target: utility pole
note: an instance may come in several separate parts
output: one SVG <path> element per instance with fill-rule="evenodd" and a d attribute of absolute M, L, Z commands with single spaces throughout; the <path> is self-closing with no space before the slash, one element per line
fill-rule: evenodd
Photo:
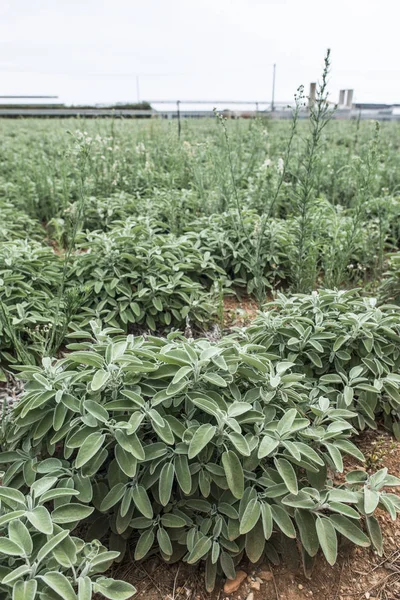
<path fill-rule="evenodd" d="M 275 109 L 275 87 L 276 69 L 276 64 L 274 64 L 273 67 L 273 72 L 272 91 L 271 112 L 273 112 Z"/>
<path fill-rule="evenodd" d="M 137 98 L 137 102 L 140 103 L 140 94 L 139 79 L 139 75 L 137 75 L 136 78 L 136 82 Z"/>

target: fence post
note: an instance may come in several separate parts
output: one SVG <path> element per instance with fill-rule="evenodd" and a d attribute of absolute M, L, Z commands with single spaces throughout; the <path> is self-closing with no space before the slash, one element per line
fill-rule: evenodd
<path fill-rule="evenodd" d="M 181 133 L 181 128 L 180 111 L 180 102 L 178 99 L 177 104 L 177 110 L 178 128 L 178 136 L 180 139 Z"/>

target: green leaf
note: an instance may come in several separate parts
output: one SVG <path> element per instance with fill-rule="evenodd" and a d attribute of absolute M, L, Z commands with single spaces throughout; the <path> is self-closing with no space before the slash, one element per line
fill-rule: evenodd
<path fill-rule="evenodd" d="M 53 533 L 53 526 L 52 519 L 47 509 L 43 506 L 39 506 L 30 511 L 26 511 L 26 516 L 30 523 L 39 531 L 44 534 L 49 535 Z"/>
<path fill-rule="evenodd" d="M 352 520 L 343 515 L 335 514 L 334 515 L 330 515 L 329 519 L 335 528 L 339 532 L 346 537 L 351 541 L 356 544 L 363 547 L 370 547 L 370 540 L 356 523 Z"/>
<path fill-rule="evenodd" d="M 244 478 L 243 469 L 238 457 L 233 451 L 227 451 L 222 454 L 222 463 L 225 473 L 228 485 L 230 490 L 235 498 L 239 499 L 243 496 L 244 488 Z"/>
<path fill-rule="evenodd" d="M 20 491 L 13 488 L 8 487 L 0 486 L 0 498 L 7 500 L 5 501 L 10 500 L 20 505 L 25 507 L 25 497 Z"/>
<path fill-rule="evenodd" d="M 228 579 L 234 580 L 236 576 L 235 566 L 232 558 L 228 552 L 222 551 L 220 557 L 220 561 L 221 567 L 225 575 Z"/>
<path fill-rule="evenodd" d="M 189 555 L 186 560 L 188 564 L 195 564 L 199 560 L 207 555 L 210 550 L 212 546 L 212 538 L 207 537 L 203 536 L 197 541 Z"/>
<path fill-rule="evenodd" d="M 147 493 L 143 486 L 138 485 L 132 488 L 132 497 L 135 504 L 137 508 L 146 518 L 151 519 L 153 518 L 153 511 L 152 506 Z"/>
<path fill-rule="evenodd" d="M 25 564 L 15 568 L 2 579 L 2 583 L 6 585 L 9 585 L 15 581 L 16 581 L 21 578 L 22 578 L 27 574 L 31 572 L 31 568 L 27 565 Z"/>
<path fill-rule="evenodd" d="M 23 548 L 15 542 L 9 539 L 4 537 L 0 537 L 0 553 L 11 556 L 23 556 L 24 552 Z"/>
<path fill-rule="evenodd" d="M 168 463 L 163 466 L 160 474 L 159 483 L 159 495 L 160 501 L 162 506 L 166 506 L 170 500 L 174 478 L 175 471 L 173 463 Z"/>
<path fill-rule="evenodd" d="M 180 528 L 185 527 L 186 523 L 186 521 L 181 517 L 172 513 L 165 513 L 161 518 L 161 522 L 164 527 L 171 528 Z"/>
<path fill-rule="evenodd" d="M 37 596 L 36 597 L 37 587 L 37 581 L 34 579 L 33 579 L 23 582 L 24 581 L 19 581 L 14 584 L 13 593 L 13 600 L 36 600 Z"/>
<path fill-rule="evenodd" d="M 106 384 L 110 377 L 110 372 L 106 371 L 103 369 L 99 369 L 95 374 L 91 382 L 91 390 L 96 391 L 103 387 Z"/>
<path fill-rule="evenodd" d="M 294 514 L 296 523 L 299 530 L 301 542 L 308 555 L 312 557 L 317 554 L 319 547 L 319 543 L 317 534 L 315 517 L 307 510 L 300 509 L 296 509 Z"/>
<path fill-rule="evenodd" d="M 137 460 L 130 453 L 125 450 L 117 443 L 114 448 L 114 452 L 116 460 L 122 472 L 126 474 L 128 477 L 132 478 L 136 475 L 137 467 Z"/>
<path fill-rule="evenodd" d="M 106 424 L 109 418 L 108 411 L 104 408 L 97 402 L 90 400 L 85 400 L 84 404 L 84 408 L 93 416 L 99 421 Z"/>
<path fill-rule="evenodd" d="M 182 366 L 176 373 L 173 379 L 172 380 L 172 384 L 177 384 L 184 377 L 188 374 L 194 371 L 192 366 Z"/>
<path fill-rule="evenodd" d="M 192 480 L 187 457 L 186 455 L 177 455 L 174 462 L 176 478 L 180 487 L 185 494 L 189 494 L 191 490 L 192 484 Z"/>
<path fill-rule="evenodd" d="M 329 508 L 333 511 L 344 515 L 350 518 L 355 519 L 359 519 L 360 517 L 359 513 L 356 510 L 349 506 L 343 503 L 339 502 L 329 502 Z"/>
<path fill-rule="evenodd" d="M 52 513 L 52 519 L 54 523 L 61 524 L 66 524 L 78 522 L 85 519 L 93 513 L 94 507 L 84 505 L 76 503 L 68 503 L 70 504 L 63 505 L 55 509 Z"/>
<path fill-rule="evenodd" d="M 142 445 L 139 439 L 136 434 L 127 435 L 125 431 L 119 430 L 115 430 L 115 436 L 117 441 L 123 449 L 131 454 L 139 461 L 143 461 L 145 458 L 145 453 Z"/>
<path fill-rule="evenodd" d="M 322 550 L 328 563 L 332 566 L 335 564 L 337 556 L 337 538 L 336 534 L 335 529 L 330 519 L 322 517 L 318 517 L 316 523 L 316 529 L 319 542 Z"/>
<path fill-rule="evenodd" d="M 152 529 L 148 529 L 142 533 L 137 543 L 134 555 L 135 560 L 140 560 L 144 558 L 148 554 L 154 542 L 155 537 L 154 533 Z"/>
<path fill-rule="evenodd" d="M 238 452 L 242 455 L 247 457 L 251 455 L 251 451 L 248 443 L 245 437 L 241 434 L 237 432 L 230 432 L 228 435 L 229 438 Z"/>
<path fill-rule="evenodd" d="M 76 351 L 68 354 L 68 360 L 82 364 L 92 366 L 100 369 L 103 365 L 103 357 L 95 352 L 87 351 Z"/>
<path fill-rule="evenodd" d="M 10 539 L 21 547 L 26 555 L 28 556 L 32 553 L 33 549 L 33 545 L 31 536 L 28 529 L 25 524 L 18 520 L 14 520 L 10 522 L 8 530 Z"/>
<path fill-rule="evenodd" d="M 296 474 L 293 467 L 290 462 L 285 459 L 281 458 L 275 458 L 274 463 L 287 488 L 292 494 L 297 495 L 298 491 L 298 486 Z"/>
<path fill-rule="evenodd" d="M 201 451 L 212 440 L 214 436 L 216 431 L 216 427 L 209 424 L 202 424 L 196 431 L 189 445 L 188 458 L 191 459 L 198 455 Z"/>
<path fill-rule="evenodd" d="M 332 444 L 328 443 L 324 443 L 337 470 L 338 471 L 342 473 L 343 471 L 343 460 L 340 452 L 338 448 Z"/>
<path fill-rule="evenodd" d="M 378 505 L 380 500 L 380 494 L 374 490 L 365 485 L 364 490 L 364 508 L 366 515 L 370 515 L 374 512 Z"/>
<path fill-rule="evenodd" d="M 381 529 L 378 520 L 373 516 L 367 516 L 366 521 L 367 529 L 372 543 L 377 551 L 379 556 L 383 556 L 383 538 Z"/>
<path fill-rule="evenodd" d="M 245 534 L 249 532 L 256 524 L 260 516 L 261 509 L 260 504 L 257 498 L 254 498 L 248 503 L 240 522 L 240 534 Z"/>
<path fill-rule="evenodd" d="M 265 457 L 271 454 L 279 445 L 279 440 L 277 440 L 267 435 L 265 435 L 262 440 L 259 447 L 258 452 L 258 458 L 260 459 Z"/>
<path fill-rule="evenodd" d="M 78 469 L 84 465 L 94 456 L 95 456 L 103 445 L 105 440 L 106 435 L 99 432 L 94 432 L 87 437 L 80 448 L 77 455 L 75 462 L 75 467 Z"/>
<path fill-rule="evenodd" d="M 293 408 L 287 411 L 279 421 L 276 429 L 278 434 L 281 436 L 290 431 L 295 420 L 297 416 L 297 409 Z"/>
<path fill-rule="evenodd" d="M 273 529 L 273 522 L 272 513 L 270 505 L 266 502 L 261 502 L 261 517 L 264 535 L 265 539 L 267 540 L 271 537 Z"/>
<path fill-rule="evenodd" d="M 173 550 L 170 538 L 167 532 L 164 528 L 160 527 L 159 527 L 157 531 L 157 539 L 160 549 L 162 553 L 168 556 L 172 556 Z"/>
<path fill-rule="evenodd" d="M 210 373 L 206 373 L 202 376 L 206 381 L 216 386 L 221 387 L 227 387 L 227 383 L 222 377 L 215 373 L 211 372 Z"/>
<path fill-rule="evenodd" d="M 6 513 L 0 517 L 0 525 L 3 525 L 17 518 L 21 517 L 25 515 L 25 510 L 18 510 L 16 511 L 12 511 L 8 513 Z"/>
<path fill-rule="evenodd" d="M 259 561 L 264 552 L 265 546 L 265 540 L 262 523 L 259 520 L 254 527 L 246 534 L 245 545 L 246 553 L 249 559 L 253 564 Z"/>
<path fill-rule="evenodd" d="M 296 538 L 296 532 L 292 521 L 289 515 L 283 507 L 273 504 L 271 507 L 272 516 L 274 521 L 278 526 L 281 531 L 289 538 Z"/>
<path fill-rule="evenodd" d="M 77 582 L 78 580 L 78 600 L 92 600 L 92 583 L 89 576 L 79 576 Z"/>
<path fill-rule="evenodd" d="M 119 580 L 115 580 L 110 578 L 99 578 L 94 585 L 94 593 L 100 593 L 108 599 L 111 600 L 127 600 L 131 598 L 136 592 L 135 588 L 127 582 Z"/>
<path fill-rule="evenodd" d="M 39 550 L 37 556 L 37 560 L 40 562 L 60 543 L 69 535 L 69 530 L 63 530 L 57 534 L 45 543 Z"/>
<path fill-rule="evenodd" d="M 68 580 L 63 574 L 59 572 L 54 571 L 48 573 L 44 575 L 38 576 L 46 585 L 60 596 L 65 600 L 78 600 L 72 586 Z"/>
<path fill-rule="evenodd" d="M 123 483 L 118 483 L 112 487 L 107 494 L 103 499 L 100 506 L 100 512 L 106 512 L 120 501 L 124 495 L 127 486 Z"/>

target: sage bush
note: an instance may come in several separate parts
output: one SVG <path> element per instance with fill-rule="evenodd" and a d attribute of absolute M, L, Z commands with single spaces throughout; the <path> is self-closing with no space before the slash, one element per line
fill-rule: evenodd
<path fill-rule="evenodd" d="M 382 469 L 369 476 L 362 466 L 364 457 L 352 440 L 363 427 L 374 427 L 381 417 L 398 429 L 400 338 L 400 313 L 392 306 L 377 308 L 373 299 L 361 299 L 356 292 L 324 292 L 279 298 L 270 312 L 261 314 L 250 327 L 213 343 L 205 339 L 186 339 L 177 331 L 164 338 L 126 335 L 120 330 L 91 321 L 92 334 L 75 331 L 69 352 L 60 360 L 43 359 L 42 366 L 20 366 L 27 390 L 12 412 L 2 445 L 0 459 L 5 468 L 1 495 L 20 499 L 45 487 L 56 535 L 65 523 L 86 523 L 86 538 L 103 541 L 114 552 L 123 552 L 132 543 L 136 561 L 158 552 L 168 563 L 180 559 L 190 564 L 204 563 L 207 590 L 212 590 L 218 574 L 234 578 L 236 565 L 246 556 L 255 563 L 264 556 L 276 564 L 283 547 L 300 548 L 305 572 L 309 577 L 319 548 L 331 565 L 336 561 L 339 541 L 343 537 L 363 547 L 371 545 L 382 555 L 382 535 L 374 512 L 378 508 L 388 511 L 393 520 L 400 509 L 400 499 L 389 489 L 400 484 L 400 480 Z M 343 472 L 346 455 L 361 465 L 347 473 L 341 484 L 335 482 L 334 474 Z M 15 504 L 15 519 L 26 519 Z M 11 518 L 0 516 L 5 531 Z"/>

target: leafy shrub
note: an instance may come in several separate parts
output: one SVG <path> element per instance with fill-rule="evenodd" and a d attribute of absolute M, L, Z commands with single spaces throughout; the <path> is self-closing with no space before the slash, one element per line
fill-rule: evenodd
<path fill-rule="evenodd" d="M 242 212 L 241 222 L 236 211 L 199 219 L 190 225 L 190 230 L 196 234 L 186 233 L 194 238 L 200 236 L 203 247 L 207 249 L 218 265 L 224 269 L 234 285 L 244 288 L 248 294 L 253 294 L 257 286 L 255 278 L 255 253 L 258 242 L 258 235 L 261 224 L 261 218 L 255 211 L 247 210 Z M 289 269 L 286 249 L 291 242 L 291 234 L 283 221 L 270 218 L 264 231 L 259 260 L 261 264 L 265 287 L 271 289 L 274 283 L 277 284 L 286 279 Z"/>
<path fill-rule="evenodd" d="M 267 221 L 262 234 L 262 240 L 259 240 L 262 218 L 255 211 L 243 210 L 240 219 L 235 211 L 200 219 L 191 224 L 187 235 L 195 237 L 194 232 L 201 237 L 202 246 L 207 249 L 215 260 L 226 272 L 235 286 L 246 289 L 246 293 L 257 295 L 258 288 L 271 289 L 285 287 L 291 284 L 293 267 L 289 259 L 290 248 L 295 244 L 295 232 L 298 224 L 295 218 L 281 219 L 272 218 Z M 357 281 L 373 270 L 376 265 L 378 238 L 377 228 L 371 221 L 355 232 L 349 249 L 349 239 L 352 222 L 351 214 L 344 213 L 341 207 L 336 208 L 326 202 L 314 202 L 314 209 L 309 218 L 313 236 L 314 267 L 315 272 L 310 274 L 316 285 L 326 285 L 339 286 L 350 281 Z M 260 266 L 263 279 L 261 287 L 257 279 Z M 260 249 L 258 259 L 256 256 L 258 245 Z"/>
<path fill-rule="evenodd" d="M 278 293 L 277 299 L 265 306 L 274 309 L 259 315 L 243 335 L 250 342 L 261 346 L 285 360 L 295 363 L 295 369 L 305 374 L 311 402 L 323 393 L 341 409 L 352 410 L 357 413 L 356 425 L 360 430 L 367 426 L 376 429 L 376 419 L 380 416 L 384 417 L 386 425 L 392 427 L 398 436 L 400 432 L 400 378 L 398 374 L 400 366 L 400 311 L 393 307 L 377 306 L 375 298 L 361 298 L 356 290 L 342 291 L 321 290 L 308 295 L 295 295 L 288 297 Z"/>
<path fill-rule="evenodd" d="M 187 340 L 175 331 L 166 338 L 124 336 L 112 327 L 102 331 L 94 322 L 92 339 L 69 345 L 72 352 L 54 363 L 46 358 L 42 367 L 22 367 L 27 390 L 13 412 L 1 461 L 8 465 L 3 484 L 18 490 L 55 478 L 55 489 L 67 489 L 71 494 L 54 499 L 54 512 L 73 514 L 77 521 L 87 510 L 88 538 L 108 539 L 109 548 L 124 551 L 129 538 L 133 538 L 136 561 L 157 550 L 167 562 L 182 558 L 190 564 L 205 560 L 207 589 L 212 589 L 218 572 L 234 578 L 235 566 L 245 554 L 254 563 L 264 554 L 275 563 L 284 544 L 297 548 L 294 539 L 298 538 L 307 575 L 320 547 L 330 565 L 336 561 L 338 537 L 343 536 L 362 546 L 372 545 L 382 554 L 382 539 L 378 522 L 373 514 L 378 506 L 395 518 L 400 506 L 398 497 L 383 488 L 400 484 L 400 480 L 381 470 L 369 477 L 362 469 L 348 473 L 345 482 L 336 486 L 330 472 L 343 471 L 343 454 L 363 462 L 363 455 L 350 439 L 358 426 L 375 425 L 375 413 L 393 409 L 400 382 L 398 363 L 399 346 L 392 343 L 399 333 L 399 316 L 390 309 L 375 309 L 353 295 L 327 292 L 320 296 L 298 297 L 292 300 L 281 297 L 279 311 L 271 311 L 271 324 L 266 314 L 243 336 L 234 335 L 214 344 L 205 339 Z"/>
<path fill-rule="evenodd" d="M 175 237 L 171 235 L 158 235 L 156 231 L 142 222 L 129 221 L 123 226 L 116 225 L 109 233 L 94 232 L 87 235 L 87 239 L 81 245 L 85 250 L 75 256 L 74 266 L 69 276 L 69 281 L 80 283 L 85 286 L 89 294 L 82 311 L 83 323 L 87 324 L 94 316 L 103 318 L 109 325 L 125 327 L 129 324 L 146 324 L 152 331 L 158 326 L 183 325 L 187 319 L 194 324 L 203 324 L 209 321 L 214 309 L 207 289 L 218 275 L 223 275 L 222 269 L 218 268 L 208 252 L 203 252 L 197 243 L 187 237 Z"/>
<path fill-rule="evenodd" d="M 71 503 L 55 506 L 54 510 L 49 511 L 48 506 L 67 499 L 71 499 L 80 493 L 67 485 L 54 487 L 58 482 L 57 477 L 43 477 L 36 480 L 32 471 L 26 478 L 32 481 L 27 496 L 14 487 L 0 486 L 1 511 L 0 524 L 0 587 L 1 597 L 5 600 L 59 600 L 60 596 L 66 600 L 91 600 L 93 593 L 99 592 L 111 600 L 126 600 L 134 594 L 135 590 L 129 583 L 98 575 L 108 569 L 114 559 L 119 556 L 119 552 L 109 552 L 97 539 L 88 544 L 78 537 L 70 535 L 76 523 L 93 512 L 94 508 L 78 503 Z"/>
<path fill-rule="evenodd" d="M 392 301 L 400 305 L 400 251 L 391 255 L 389 259 L 388 268 L 383 279 L 379 290 L 382 298 L 386 301 Z"/>
<path fill-rule="evenodd" d="M 0 243 L 8 242 L 14 239 L 30 239 L 41 240 L 44 238 L 45 232 L 43 228 L 37 221 L 31 218 L 23 211 L 18 209 L 10 202 L 2 200 L 0 202 Z"/>
<path fill-rule="evenodd" d="M 52 311 L 51 304 L 58 286 L 61 282 L 62 268 L 60 259 L 56 256 L 51 248 L 43 246 L 38 241 L 17 240 L 3 243 L 0 248 L 0 355 L 8 361 L 14 359 L 9 353 L 5 356 L 4 351 L 15 350 L 20 344 L 29 354 L 31 350 L 38 355 L 43 353 L 43 331 L 48 328 L 52 318 Z"/>

